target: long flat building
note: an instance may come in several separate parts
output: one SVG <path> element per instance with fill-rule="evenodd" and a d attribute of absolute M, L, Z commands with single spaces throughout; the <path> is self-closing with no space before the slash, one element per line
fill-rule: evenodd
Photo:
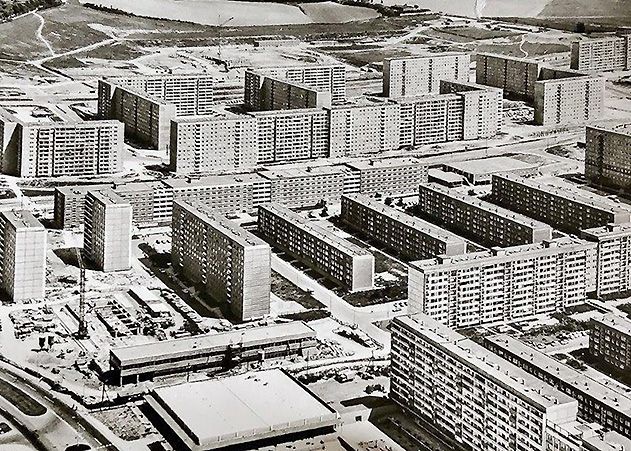
<path fill-rule="evenodd" d="M 398 158 L 376 159 L 357 161 L 346 163 L 346 166 L 359 173 L 359 192 L 366 195 L 375 194 L 379 194 L 387 196 L 392 195 L 415 194 L 419 184 L 428 182 L 428 166 L 420 159 L 405 157 Z"/>
<path fill-rule="evenodd" d="M 43 299 L 45 295 L 46 267 L 47 233 L 44 227 L 33 215 L 29 210 L 8 210 L 0 212 L 0 237 L 2 244 L 0 248 L 0 289 L 13 301 L 21 301 L 29 299 Z"/>
<path fill-rule="evenodd" d="M 328 90 L 321 91 L 307 84 L 272 76 L 259 74 L 253 71 L 246 71 L 246 85 L 250 90 L 247 94 L 248 103 L 245 104 L 247 108 L 259 111 L 280 110 L 312 108 L 321 108 L 327 106 L 331 106 L 331 92 Z"/>
<path fill-rule="evenodd" d="M 594 280 L 596 245 L 585 241 L 569 239 L 560 239 L 533 245 L 526 245 L 453 256 L 444 256 L 412 263 L 409 268 L 408 285 L 408 300 L 410 312 L 422 312 L 450 327 L 466 327 L 484 324 L 507 322 L 540 314 L 562 310 L 566 307 L 579 304 L 585 301 L 589 280 Z"/>
<path fill-rule="evenodd" d="M 258 232 L 276 246 L 298 259 L 316 271 L 352 291 L 356 291 L 372 289 L 374 284 L 374 257 L 369 251 L 356 245 L 345 239 L 284 207 L 277 204 L 270 204 L 259 207 L 258 216 Z"/>
<path fill-rule="evenodd" d="M 593 38 L 577 41 L 572 43 L 571 56 L 571 68 L 576 70 L 589 71 L 619 71 L 631 69 L 631 34 L 624 36 L 612 36 L 600 38 Z"/>
<path fill-rule="evenodd" d="M 270 312 L 271 257 L 269 245 L 231 221 L 214 212 L 211 208 L 199 203 L 191 203 L 176 201 L 173 209 L 171 257 L 174 269 L 183 274 L 185 278 L 197 284 L 202 284 L 206 292 L 219 302 L 228 303 L 232 312 L 240 321 L 244 321 L 262 318 Z"/>
<path fill-rule="evenodd" d="M 215 104 L 214 91 L 215 79 L 207 75 L 157 75 L 149 76 L 114 77 L 99 80 L 98 91 L 98 112 L 100 118 L 121 120 L 125 125 L 125 135 L 134 140 L 161 150 L 168 150 L 170 143 L 171 120 L 177 117 L 209 114 Z"/>
<path fill-rule="evenodd" d="M 440 91 L 440 84 L 442 80 L 448 80 L 464 82 L 469 82 L 469 75 L 470 55 L 466 53 L 442 53 L 438 54 L 429 54 L 424 56 L 400 58 L 393 58 L 385 59 L 383 63 L 383 94 L 388 97 L 407 97 L 436 92 Z"/>
<path fill-rule="evenodd" d="M 484 344 L 489 350 L 539 378 L 579 401 L 578 410 L 578 416 L 587 422 L 596 422 L 608 429 L 613 430 L 627 437 L 631 437 L 631 399 L 624 389 L 616 389 L 609 385 L 605 385 L 591 378 L 577 370 L 506 334 L 485 337 Z"/>
<path fill-rule="evenodd" d="M 497 246 L 511 246 L 541 242 L 552 238 L 552 228 L 543 223 L 471 196 L 431 183 L 419 185 L 419 207 L 428 216 L 442 224 L 447 228 L 472 237 L 475 240 L 488 247 Z"/>
<path fill-rule="evenodd" d="M 202 451 L 236 446 L 256 449 L 256 443 L 271 439 L 282 442 L 284 436 L 313 433 L 315 435 L 334 430 L 340 423 L 339 415 L 329 406 L 287 373 L 278 368 L 215 379 L 158 388 L 151 391 L 145 398 L 148 404 L 178 438 L 187 451 Z"/>
<path fill-rule="evenodd" d="M 495 87 L 503 89 L 504 93 L 508 95 L 533 101 L 535 96 L 535 84 L 538 80 L 540 70 L 538 61 L 501 55 L 496 55 L 484 53 L 480 53 L 476 55 L 476 81 L 481 84 Z"/>
<path fill-rule="evenodd" d="M 604 186 L 613 189 L 631 192 L 631 124 L 621 124 L 614 127 L 605 127 L 587 126 L 586 131 L 585 168 L 585 176 L 591 183 Z"/>
<path fill-rule="evenodd" d="M 597 243 L 597 272 L 595 292 L 597 296 L 604 298 L 624 295 L 631 292 L 631 223 L 624 224 L 611 224 L 601 227 L 583 230 L 581 234 L 583 238 Z"/>
<path fill-rule="evenodd" d="M 602 196 L 591 194 L 587 192 L 545 183 L 532 179 L 509 174 L 503 175 L 494 175 L 492 179 L 492 199 L 497 204 L 546 223 L 556 228 L 579 235 L 580 230 L 614 224 L 631 222 L 631 211 L 623 208 Z"/>
<path fill-rule="evenodd" d="M 559 432 L 577 423 L 578 402 L 566 394 L 489 351 L 481 346 L 425 315 L 396 317 L 392 322 L 391 398 L 419 418 L 429 423 L 465 449 L 506 451 L 511 450 L 536 451 L 551 449 L 549 444 L 561 440 L 567 447 L 571 442 Z M 553 448 L 577 451 L 580 447 L 569 447 Z"/>
<path fill-rule="evenodd" d="M 110 350 L 110 367 L 119 385 L 150 379 L 156 376 L 212 368 L 222 368 L 229 367 L 239 362 L 256 361 L 298 355 L 307 356 L 314 352 L 317 344 L 315 331 L 302 321 L 260 327 L 236 329 L 230 332 L 218 333 L 132 346 L 114 348 Z"/>
<path fill-rule="evenodd" d="M 385 246 L 410 259 L 425 259 L 440 255 L 457 255 L 466 253 L 467 244 L 464 239 L 441 228 L 376 201 L 365 195 L 343 195 L 340 219 L 347 225 Z"/>
<path fill-rule="evenodd" d="M 3 173 L 21 177 L 97 176 L 116 173 L 122 171 L 123 135 L 123 123 L 113 120 L 84 121 L 52 105 L 17 105 L 0 107 L 0 149 L 1 157 L 0 166 Z"/>

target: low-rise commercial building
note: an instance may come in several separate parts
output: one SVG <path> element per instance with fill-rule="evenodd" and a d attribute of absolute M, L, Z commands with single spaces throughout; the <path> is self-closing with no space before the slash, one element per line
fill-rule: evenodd
<path fill-rule="evenodd" d="M 245 94 L 244 99 L 246 107 L 253 110 L 263 110 L 260 100 L 264 97 L 261 93 L 262 83 L 262 78 L 267 77 L 303 85 L 316 91 L 330 95 L 330 101 L 334 104 L 343 103 L 346 98 L 346 68 L 342 65 L 305 65 L 303 66 L 258 68 L 254 70 L 247 70 L 245 74 Z"/>
<path fill-rule="evenodd" d="M 428 166 L 419 159 L 406 157 L 399 158 L 375 159 L 350 162 L 345 164 L 352 170 L 359 173 L 359 192 L 366 195 L 375 194 L 379 194 L 387 196 L 392 195 L 415 194 L 419 184 L 428 182 Z"/>
<path fill-rule="evenodd" d="M 604 186 L 613 189 L 621 189 L 625 191 L 631 191 L 631 124 L 623 124 L 611 128 L 588 126 L 586 130 L 585 165 L 585 175 L 591 183 Z"/>
<path fill-rule="evenodd" d="M 0 212 L 0 289 L 13 301 L 20 301 L 30 299 L 43 299 L 45 294 L 47 235 L 46 231 L 42 224 L 28 210 L 7 210 Z"/>
<path fill-rule="evenodd" d="M 627 437 L 631 437 L 631 399 L 623 388 L 615 388 L 611 383 L 606 385 L 528 345 L 515 338 L 505 334 L 485 337 L 484 345 L 494 353 L 550 384 L 579 401 L 578 416 L 587 422 L 597 422 L 607 429 L 615 431 Z"/>
<path fill-rule="evenodd" d="M 132 205 L 110 189 L 98 191 L 88 191 L 85 198 L 84 215 L 84 235 L 83 250 L 87 257 L 101 270 L 105 272 L 127 270 L 131 268 Z"/>
<path fill-rule="evenodd" d="M 460 255 L 444 256 L 412 263 L 409 268 L 408 287 L 409 312 L 422 312 L 451 327 L 464 327 L 512 321 L 542 313 L 553 312 L 585 301 L 589 281 L 595 279 L 596 244 L 580 240 L 559 239 L 535 245 L 526 245 Z"/>
<path fill-rule="evenodd" d="M 464 239 L 432 224 L 385 205 L 366 196 L 354 194 L 352 195 L 343 195 L 340 219 L 343 223 L 403 256 L 409 259 L 424 259 L 440 255 L 457 255 L 466 253 L 467 244 Z"/>
<path fill-rule="evenodd" d="M 509 174 L 530 175 L 538 172 L 537 166 L 511 157 L 501 156 L 473 160 L 457 161 L 443 164 L 443 169 L 448 172 L 452 172 L 463 176 L 470 183 L 474 185 L 484 185 L 491 184 L 493 175 Z"/>
<path fill-rule="evenodd" d="M 269 204 L 259 207 L 258 216 L 258 232 L 274 245 L 298 259 L 316 271 L 352 291 L 356 291 L 372 289 L 374 284 L 374 257 L 370 252 L 338 236 L 333 232 L 321 227 L 286 208 L 277 204 Z"/>
<path fill-rule="evenodd" d="M 489 351 L 477 344 L 425 315 L 396 317 L 392 322 L 391 388 L 390 395 L 393 400 L 467 449 L 506 451 L 510 450 L 537 451 L 548 449 L 548 443 L 560 438 L 558 431 L 572 426 L 577 420 L 578 402 L 566 394 Z M 576 447 L 565 449 L 580 450 Z"/>
<path fill-rule="evenodd" d="M 400 121 L 400 109 L 398 104 L 384 101 L 357 101 L 353 102 L 334 106 L 328 109 L 330 122 L 330 138 L 329 157 L 357 156 L 378 153 L 390 150 L 394 150 L 400 147 L 399 133 Z"/>
<path fill-rule="evenodd" d="M 145 398 L 148 405 L 166 424 L 188 451 L 202 451 L 230 447 L 246 447 L 254 449 L 265 440 L 283 441 L 283 437 L 297 434 L 320 433 L 335 429 L 340 423 L 339 414 L 287 373 L 278 368 L 216 379 L 163 387 L 152 390 Z M 292 408 L 277 408 L 281 405 Z"/>
<path fill-rule="evenodd" d="M 509 174 L 503 175 L 494 175 L 492 179 L 492 196 L 493 202 L 517 212 L 547 223 L 556 228 L 578 235 L 582 229 L 600 227 L 610 223 L 615 224 L 631 222 L 631 210 L 627 210 L 603 197 L 591 194 L 586 191 L 581 191 L 556 185 L 548 184 L 532 179 Z"/>
<path fill-rule="evenodd" d="M 158 75 L 150 76 L 113 77 L 99 80 L 98 91 L 98 112 L 100 118 L 121 120 L 125 125 L 125 136 L 161 150 L 168 150 L 170 143 L 171 120 L 178 117 L 210 114 L 215 103 L 214 92 L 215 81 L 211 75 Z"/>
<path fill-rule="evenodd" d="M 597 296 L 606 298 L 625 294 L 631 292 L 631 223 L 624 224 L 609 224 L 603 227 L 583 230 L 581 234 L 583 238 L 597 243 L 597 272 L 595 292 Z"/>
<path fill-rule="evenodd" d="M 205 291 L 217 301 L 229 304 L 231 311 L 241 322 L 264 317 L 270 310 L 271 256 L 269 245 L 231 221 L 226 219 L 205 204 L 174 201 L 172 231 L 172 247 L 171 254 L 173 267 L 187 279 L 197 284 L 202 284 Z"/>
<path fill-rule="evenodd" d="M 439 54 L 429 54 L 424 56 L 400 58 L 393 58 L 385 59 L 383 63 L 383 94 L 388 97 L 407 97 L 436 92 L 440 90 L 440 80 L 450 80 L 464 82 L 469 82 L 469 75 L 470 55 L 466 53 L 441 53 Z"/>
<path fill-rule="evenodd" d="M 576 70 L 587 71 L 606 71 L 627 70 L 631 69 L 631 34 L 624 36 L 612 36 L 600 38 L 593 38 L 577 41 L 572 44 L 571 55 L 571 68 Z"/>
<path fill-rule="evenodd" d="M 617 315 L 613 313 L 608 313 L 606 315 L 592 319 L 589 343 L 589 351 L 592 356 L 605 362 L 620 371 L 627 371 L 631 369 L 631 320 Z"/>
<path fill-rule="evenodd" d="M 236 329 L 228 332 L 203 335 L 145 344 L 123 347 L 115 347 L 110 350 L 110 368 L 112 372 L 113 381 L 120 385 L 150 379 L 156 376 L 206 369 L 218 369 L 229 368 L 241 362 L 259 361 L 292 356 L 308 356 L 314 353 L 317 345 L 316 332 L 304 322 L 292 322 L 261 327 Z"/>
<path fill-rule="evenodd" d="M 52 105 L 18 105 L 0 107 L 0 165 L 3 173 L 21 177 L 87 176 L 111 174 L 122 171 L 123 133 L 123 123 L 114 120 L 84 121 Z"/>
<path fill-rule="evenodd" d="M 419 208 L 424 214 L 448 228 L 471 238 L 488 247 L 497 246 L 511 246 L 541 242 L 552 238 L 552 228 L 543 223 L 482 200 L 442 186 L 428 183 L 419 186 Z"/>

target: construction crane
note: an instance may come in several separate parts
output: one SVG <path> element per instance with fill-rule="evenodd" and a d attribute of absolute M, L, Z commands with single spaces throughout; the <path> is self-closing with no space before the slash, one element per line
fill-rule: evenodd
<path fill-rule="evenodd" d="M 79 292 L 80 296 L 79 307 L 79 324 L 76 336 L 79 339 L 84 339 L 88 338 L 88 330 L 86 318 L 86 309 L 85 286 L 85 268 L 82 256 L 82 249 L 76 246 L 75 251 L 77 262 L 80 270 L 79 283 Z"/>
<path fill-rule="evenodd" d="M 218 59 L 221 63 L 222 57 L 222 27 L 234 19 L 234 17 L 230 17 L 230 18 L 222 22 L 221 21 L 221 17 L 219 14 L 219 20 L 220 22 L 218 26 Z M 225 65 L 227 71 L 227 62 Z"/>

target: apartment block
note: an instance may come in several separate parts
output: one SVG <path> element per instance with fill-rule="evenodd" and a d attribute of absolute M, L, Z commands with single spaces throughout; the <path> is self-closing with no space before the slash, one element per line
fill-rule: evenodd
<path fill-rule="evenodd" d="M 559 433 L 567 428 L 572 429 L 577 422 L 578 402 L 566 394 L 489 351 L 478 344 L 424 315 L 396 317 L 392 323 L 391 383 L 390 398 L 424 421 L 428 422 L 464 449 L 506 451 L 512 450 L 533 451 L 549 450 L 548 443 L 555 443 L 561 438 Z M 579 451 L 579 444 L 565 450 Z"/>
<path fill-rule="evenodd" d="M 407 97 L 439 92 L 441 80 L 450 80 L 464 82 L 469 82 L 470 55 L 465 53 L 440 53 L 417 57 L 385 59 L 383 63 L 383 92 L 386 97 Z"/>
<path fill-rule="evenodd" d="M 416 193 L 419 184 L 428 182 L 428 166 L 419 159 L 404 157 L 397 158 L 377 159 L 350 162 L 345 165 L 352 170 L 359 173 L 359 192 L 366 195 L 375 194 L 379 194 L 387 196 L 392 195 L 411 194 Z"/>
<path fill-rule="evenodd" d="M 257 112 L 249 113 L 254 117 L 256 126 L 258 153 L 257 163 L 262 164 L 324 158 L 329 157 L 330 133 L 329 115 L 326 110 L 318 109 L 291 110 Z"/>
<path fill-rule="evenodd" d="M 631 35 L 624 36 L 613 36 L 600 38 L 581 40 L 573 43 L 571 51 L 571 68 L 576 70 L 587 71 L 618 71 L 631 69 Z"/>
<path fill-rule="evenodd" d="M 110 189 L 99 191 L 88 191 L 85 198 L 84 215 L 84 233 L 83 250 L 86 256 L 95 264 L 97 268 L 105 272 L 127 270 L 131 268 L 132 252 L 131 248 L 132 224 L 132 206 L 120 196 Z"/>
<path fill-rule="evenodd" d="M 245 92 L 244 99 L 246 107 L 255 111 L 264 109 L 260 101 L 264 97 L 260 92 L 263 85 L 262 78 L 267 77 L 299 84 L 318 92 L 330 95 L 330 103 L 335 104 L 343 103 L 346 99 L 346 68 L 342 65 L 323 66 L 319 65 L 307 65 L 303 66 L 259 68 L 245 72 Z"/>
<path fill-rule="evenodd" d="M 398 149 L 400 145 L 399 137 L 400 115 L 400 107 L 396 103 L 377 101 L 365 101 L 333 106 L 328 110 L 330 122 L 330 157 L 358 156 Z"/>
<path fill-rule="evenodd" d="M 615 224 L 631 222 L 631 211 L 623 208 L 602 196 L 594 195 L 586 191 L 580 191 L 567 187 L 543 183 L 533 179 L 507 174 L 505 175 L 493 175 L 492 182 L 492 196 L 493 202 L 517 212 L 547 223 L 556 228 L 578 235 L 582 229 L 598 227 L 611 223 Z"/>
<path fill-rule="evenodd" d="M 463 97 L 456 94 L 431 94 L 417 97 L 394 98 L 391 100 L 400 106 L 400 146 L 419 146 L 429 144 L 462 140 L 463 136 L 464 112 L 464 102 Z"/>
<path fill-rule="evenodd" d="M 444 224 L 445 228 L 456 231 L 466 236 L 471 236 L 474 240 L 487 247 L 498 246 L 504 247 L 541 242 L 552 238 L 552 228 L 543 223 L 474 197 L 433 183 L 419 185 L 419 208 L 426 215 L 434 221 Z"/>
<path fill-rule="evenodd" d="M 615 127 L 609 128 L 590 126 L 586 127 L 585 170 L 585 175 L 591 183 L 614 189 L 619 189 L 631 191 L 631 124 L 622 124 Z"/>
<path fill-rule="evenodd" d="M 410 313 L 421 312 L 451 327 L 466 327 L 492 323 L 507 322 L 543 313 L 556 311 L 585 301 L 589 280 L 595 280 L 596 245 L 582 240 L 559 239 L 538 244 L 501 248 L 461 255 L 444 256 L 412 263 L 409 268 L 408 297 Z"/>
<path fill-rule="evenodd" d="M 122 170 L 123 135 L 123 124 L 117 121 L 107 120 L 84 122 L 72 112 L 67 112 L 53 105 L 25 105 L 5 106 L 0 108 L 0 154 L 2 172 L 19 177 L 40 177 L 85 176 L 112 174 Z"/>
<path fill-rule="evenodd" d="M 125 136 L 161 150 L 168 150 L 170 143 L 171 120 L 178 117 L 210 114 L 215 103 L 214 92 L 214 78 L 206 75 L 159 75 L 155 76 L 115 77 L 99 80 L 98 91 L 98 117 L 121 120 L 125 125 Z"/>
<path fill-rule="evenodd" d="M 343 193 L 347 171 L 342 167 L 320 166 L 303 168 L 272 169 L 259 172 L 258 175 L 269 182 L 270 192 L 269 201 L 290 207 L 299 207 L 314 206 L 322 202 L 327 203 L 335 203 L 339 201 Z"/>
<path fill-rule="evenodd" d="M 582 230 L 582 238 L 597 243 L 597 274 L 595 291 L 597 296 L 606 298 L 631 292 L 631 223 L 624 224 L 609 224 L 603 227 Z"/>
<path fill-rule="evenodd" d="M 29 299 L 43 299 L 45 295 L 47 236 L 46 230 L 40 222 L 28 210 L 7 210 L 0 212 L 0 289 L 13 301 L 21 301 Z"/>
<path fill-rule="evenodd" d="M 503 121 L 503 93 L 501 89 L 487 87 L 479 84 L 463 82 L 459 82 L 442 80 L 440 83 L 440 94 L 455 94 L 459 96 L 463 99 L 463 134 L 461 139 L 466 140 L 470 140 L 491 138 L 497 135 L 501 128 Z"/>
<path fill-rule="evenodd" d="M 631 399 L 624 388 L 611 383 L 606 385 L 538 350 L 506 334 L 485 337 L 484 346 L 496 354 L 553 386 L 572 397 L 578 400 L 578 416 L 585 421 L 598 423 L 606 429 L 615 431 L 627 437 L 631 437 Z"/>
<path fill-rule="evenodd" d="M 374 280 L 374 257 L 370 252 L 338 236 L 332 231 L 326 229 L 278 204 L 269 204 L 259 207 L 258 220 L 258 232 L 276 246 L 304 263 L 321 274 L 352 291 L 368 290 L 373 288 Z"/>
<path fill-rule="evenodd" d="M 537 61 L 500 55 L 480 53 L 475 56 L 476 62 L 476 82 L 480 84 L 501 88 L 506 95 L 533 101 L 535 96 L 535 84 L 539 79 L 540 66 Z"/>
<path fill-rule="evenodd" d="M 342 202 L 340 218 L 343 223 L 394 251 L 408 259 L 424 259 L 440 255 L 457 255 L 466 253 L 467 244 L 464 239 L 432 224 L 394 209 L 363 195 L 354 194 L 342 196 Z"/>
<path fill-rule="evenodd" d="M 624 317 L 619 316 L 613 313 L 609 313 L 601 317 L 597 317 L 591 320 L 591 326 L 589 342 L 589 351 L 592 356 L 607 363 L 619 371 L 627 371 L 631 369 L 631 321 Z"/>
<path fill-rule="evenodd" d="M 258 162 L 257 121 L 254 117 L 230 113 L 226 111 L 218 111 L 211 115 L 176 118 L 171 122 L 170 169 L 178 174 L 202 173 L 207 172 L 218 172 L 237 169 L 245 170 L 254 168 Z"/>
<path fill-rule="evenodd" d="M 604 101 L 605 81 L 603 77 L 588 75 L 575 71 L 551 69 L 543 67 L 540 73 L 540 81 L 535 83 L 535 96 L 534 100 L 535 116 L 535 122 L 540 125 L 556 125 L 579 124 L 600 119 L 604 111 Z"/>
<path fill-rule="evenodd" d="M 206 292 L 218 301 L 228 303 L 233 314 L 241 321 L 246 321 L 264 317 L 270 310 L 271 257 L 269 245 L 240 227 L 235 223 L 226 219 L 212 209 L 202 204 L 175 201 L 173 211 L 172 234 L 172 261 L 174 268 L 192 282 L 202 284 Z"/>
<path fill-rule="evenodd" d="M 331 94 L 330 90 L 321 91 L 306 84 L 294 81 L 264 75 L 248 70 L 246 74 L 247 99 L 246 108 L 256 111 L 299 109 L 331 107 Z"/>

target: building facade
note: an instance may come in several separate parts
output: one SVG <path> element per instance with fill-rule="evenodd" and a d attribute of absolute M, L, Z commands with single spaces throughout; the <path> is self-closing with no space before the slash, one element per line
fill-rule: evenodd
<path fill-rule="evenodd" d="M 13 301 L 21 301 L 29 299 L 43 299 L 45 295 L 47 236 L 46 230 L 40 222 L 28 210 L 9 210 L 0 212 L 0 234 L 1 238 L 0 251 L 0 289 Z"/>
<path fill-rule="evenodd" d="M 551 227 L 543 223 L 471 196 L 434 184 L 420 184 L 419 191 L 419 208 L 424 214 L 448 228 L 468 236 L 481 244 L 489 247 L 496 246 L 511 246 L 541 242 L 552 238 L 552 231 Z"/>
<path fill-rule="evenodd" d="M 537 61 L 500 55 L 480 53 L 476 55 L 476 82 L 480 84 L 500 88 L 510 97 L 515 97 L 533 101 L 535 96 L 535 83 L 539 78 L 540 67 Z"/>
<path fill-rule="evenodd" d="M 466 253 L 467 244 L 465 240 L 441 228 L 378 202 L 366 196 L 354 194 L 343 196 L 341 210 L 340 219 L 345 225 L 354 229 L 394 251 L 408 259 L 424 259 L 440 255 L 457 255 Z"/>
<path fill-rule="evenodd" d="M 539 378 L 579 401 L 578 410 L 578 416 L 585 421 L 598 423 L 607 429 L 615 431 L 627 437 L 631 437 L 631 399 L 623 388 L 616 388 L 611 384 L 605 385 L 575 369 L 509 335 L 501 334 L 485 337 L 484 346 L 496 354 Z"/>
<path fill-rule="evenodd" d="M 439 92 L 441 80 L 450 80 L 462 82 L 469 82 L 470 55 L 465 53 L 442 53 L 438 54 L 417 57 L 385 59 L 383 63 L 383 94 L 388 97 L 407 97 Z"/>
<path fill-rule="evenodd" d="M 131 242 L 132 232 L 132 205 L 110 189 L 98 191 L 88 191 L 85 197 L 84 216 L 84 233 L 83 250 L 88 259 L 94 263 L 98 269 L 107 272 L 127 270 L 131 269 L 132 248 Z"/>
<path fill-rule="evenodd" d="M 606 71 L 627 70 L 631 69 L 631 35 L 624 36 L 614 36 L 576 41 L 572 44 L 571 55 L 571 68 L 576 70 L 587 71 Z"/>
<path fill-rule="evenodd" d="M 593 195 L 586 191 L 581 191 L 539 182 L 535 179 L 526 178 L 514 175 L 492 175 L 492 201 L 514 211 L 547 223 L 556 228 L 575 234 L 579 234 L 581 230 L 591 228 L 604 226 L 611 223 L 616 224 L 631 222 L 631 211 L 625 209 L 601 196 Z"/>
<path fill-rule="evenodd" d="M 374 282 L 374 257 L 370 252 L 340 237 L 328 230 L 278 204 L 269 204 L 259 207 L 258 220 L 258 232 L 276 246 L 304 263 L 321 274 L 352 291 L 368 290 L 373 288 Z"/>
<path fill-rule="evenodd" d="M 585 168 L 585 175 L 591 183 L 604 186 L 613 189 L 621 189 L 625 191 L 631 191 L 631 124 L 623 124 L 612 128 L 607 128 L 592 126 L 586 127 Z"/>
<path fill-rule="evenodd" d="M 455 94 L 434 94 L 415 97 L 395 98 L 391 99 L 400 106 L 400 146 L 417 146 L 429 144 L 462 140 L 463 134 L 464 103 L 462 96 Z"/>
<path fill-rule="evenodd" d="M 359 173 L 359 192 L 366 195 L 379 194 L 387 196 L 392 195 L 412 194 L 416 193 L 419 184 L 428 182 L 428 166 L 419 159 L 404 157 L 400 158 L 392 158 L 377 160 L 367 160 L 350 162 L 345 164 L 353 171 Z"/>
<path fill-rule="evenodd" d="M 631 320 L 617 315 L 613 313 L 609 313 L 601 317 L 597 317 L 591 320 L 591 326 L 589 342 L 589 351 L 592 356 L 605 362 L 620 371 L 628 371 L 631 367 Z"/>
<path fill-rule="evenodd" d="M 37 106 L 0 107 L 0 147 L 2 172 L 19 177 L 46 177 L 103 175 L 116 173 L 122 171 L 123 133 L 123 124 L 117 121 L 105 120 L 84 122 L 53 111 L 55 107 Z"/>
<path fill-rule="evenodd" d="M 264 317 L 270 310 L 271 257 L 269 245 L 237 225 L 216 213 L 210 208 L 202 204 L 176 201 L 174 205 L 172 227 L 172 248 L 171 252 L 173 267 L 189 280 L 203 285 L 206 292 L 219 302 L 228 303 L 233 314 L 241 321 L 247 321 Z"/>
<path fill-rule="evenodd" d="M 246 87 L 248 87 L 246 108 L 256 111 L 299 109 L 331 107 L 331 92 L 327 90 L 325 91 L 320 91 L 306 84 L 256 73 L 257 72 L 247 70 L 246 73 Z"/>
<path fill-rule="evenodd" d="M 410 312 L 422 312 L 451 327 L 465 327 L 511 321 L 543 313 L 556 311 L 585 301 L 589 280 L 595 280 L 595 266 L 596 248 L 595 244 L 580 240 L 560 239 L 536 245 L 525 245 L 461 255 L 446 256 L 415 262 L 409 267 L 408 298 Z"/>
<path fill-rule="evenodd" d="M 396 317 L 392 323 L 391 398 L 413 414 L 428 422 L 465 449 L 504 451 L 512 450 L 535 451 L 548 450 L 547 444 L 556 431 L 576 422 L 578 407 L 576 400 L 485 349 L 481 346 L 424 315 Z"/>

